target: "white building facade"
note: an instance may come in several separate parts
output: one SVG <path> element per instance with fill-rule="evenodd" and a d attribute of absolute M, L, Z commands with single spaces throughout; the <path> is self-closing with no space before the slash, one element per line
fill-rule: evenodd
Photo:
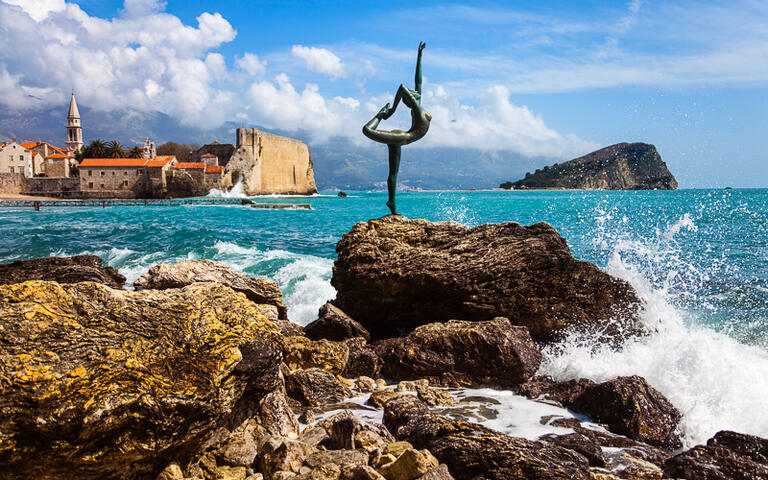
<path fill-rule="evenodd" d="M 15 141 L 5 144 L 0 144 L 0 173 L 9 174 L 20 174 L 26 177 L 34 177 L 33 157 L 30 151 Z"/>

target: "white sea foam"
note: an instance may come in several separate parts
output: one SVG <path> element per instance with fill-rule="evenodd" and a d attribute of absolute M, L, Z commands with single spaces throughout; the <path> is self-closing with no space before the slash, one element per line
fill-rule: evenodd
<path fill-rule="evenodd" d="M 209 197 L 224 198 L 245 198 L 246 196 L 243 185 L 242 180 L 243 179 L 239 179 L 235 185 L 231 189 L 227 190 L 217 189 L 211 189 L 207 196 Z"/>
<path fill-rule="evenodd" d="M 329 259 L 311 256 L 302 256 L 277 271 L 274 278 L 287 293 L 286 303 L 288 307 L 289 317 L 292 321 L 301 325 L 306 325 L 317 318 L 318 309 L 326 302 L 334 298 L 337 293 L 330 283 L 333 261 Z"/>
<path fill-rule="evenodd" d="M 586 377 L 599 382 L 625 375 L 640 375 L 661 392 L 680 410 L 683 416 L 679 428 L 686 446 L 703 443 L 719 430 L 726 429 L 768 437 L 768 412 L 764 407 L 768 391 L 768 352 L 760 348 L 743 344 L 726 335 L 696 324 L 696 318 L 675 308 L 671 303 L 673 290 L 695 291 L 692 285 L 705 280 L 706 276 L 681 260 L 672 241 L 683 229 L 693 230 L 697 227 L 687 214 L 647 241 L 623 238 L 608 240 L 597 238 L 599 244 L 612 245 L 613 251 L 607 267 L 608 272 L 631 283 L 647 305 L 641 319 L 652 335 L 628 341 L 620 350 L 574 335 L 562 343 L 546 348 L 540 372 L 562 380 Z"/>
<path fill-rule="evenodd" d="M 252 247 L 245 247 L 229 242 L 218 241 L 213 245 L 216 252 L 212 259 L 226 264 L 236 270 L 254 269 L 279 283 L 283 291 L 288 309 L 289 318 L 302 326 L 316 319 L 320 306 L 335 296 L 335 291 L 330 284 L 333 260 L 309 255 L 299 254 L 280 249 L 262 250 Z"/>

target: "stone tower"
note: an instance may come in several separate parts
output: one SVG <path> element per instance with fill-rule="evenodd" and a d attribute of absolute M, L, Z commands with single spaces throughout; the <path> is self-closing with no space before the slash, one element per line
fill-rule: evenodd
<path fill-rule="evenodd" d="M 70 152 L 74 152 L 83 147 L 83 142 L 81 121 L 75 98 L 74 91 L 72 93 L 69 110 L 67 118 L 67 137 L 66 146 Z"/>
<path fill-rule="evenodd" d="M 155 143 L 148 138 L 147 138 L 143 147 L 141 147 L 142 153 L 143 158 L 151 159 L 157 156 L 156 150 Z"/>

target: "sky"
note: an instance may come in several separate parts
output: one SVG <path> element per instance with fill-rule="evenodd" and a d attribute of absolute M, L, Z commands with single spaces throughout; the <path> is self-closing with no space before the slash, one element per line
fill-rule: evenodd
<path fill-rule="evenodd" d="M 768 125 L 768 2 L 762 0 L 698 1 L 660 1 L 400 2 L 259 1 L 139 0 L 112 1 L 0 0 L 0 109 L 21 114 L 67 104 L 70 91 L 75 89 L 79 104 L 93 110 L 137 115 L 161 112 L 184 125 L 205 130 L 221 127 L 226 121 L 305 134 L 313 145 L 343 137 L 364 146 L 360 127 L 391 99 L 400 82 L 412 87 L 417 43 L 425 40 L 423 105 L 434 116 L 428 136 L 407 148 L 464 148 L 542 159 L 542 164 L 567 160 L 617 142 L 654 143 L 682 187 L 768 187 L 768 154 L 764 139 Z M 407 130 L 409 117 L 402 108 L 386 124 Z"/>

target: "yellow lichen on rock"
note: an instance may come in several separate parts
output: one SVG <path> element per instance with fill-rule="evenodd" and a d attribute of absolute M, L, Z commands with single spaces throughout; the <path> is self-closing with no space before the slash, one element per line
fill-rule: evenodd
<path fill-rule="evenodd" d="M 191 449 L 200 444 L 221 419 L 233 413 L 242 395 L 261 395 L 278 386 L 283 346 L 282 336 L 246 296 L 218 283 L 198 283 L 176 290 L 127 292 L 91 282 L 63 285 L 54 282 L 32 281 L 0 286 L 0 409 L 4 414 L 0 421 L 0 464 L 9 465 L 10 478 L 94 478 L 97 463 L 102 476 L 107 471 L 154 471 L 167 449 Z M 31 444 L 22 439 L 35 437 L 48 440 Z"/>

